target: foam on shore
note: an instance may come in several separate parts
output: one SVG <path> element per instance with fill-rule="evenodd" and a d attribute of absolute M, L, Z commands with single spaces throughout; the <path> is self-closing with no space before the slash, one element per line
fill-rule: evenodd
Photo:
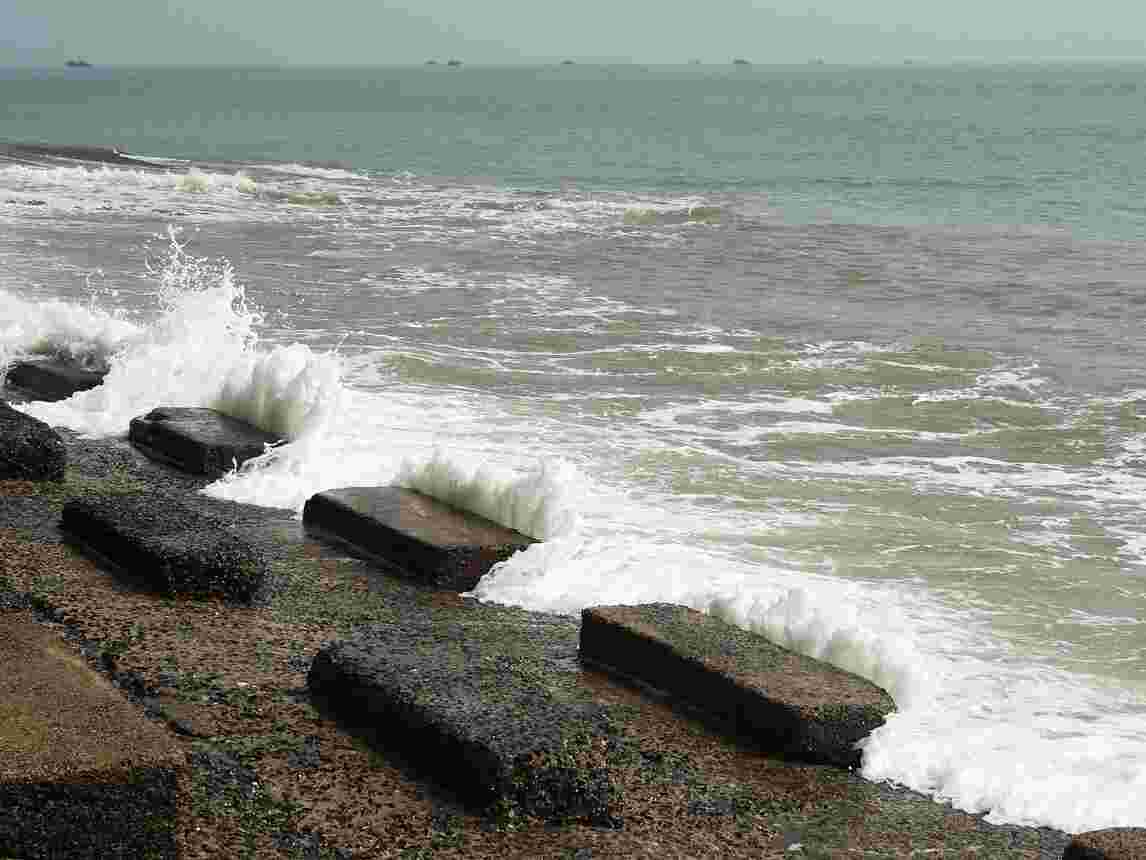
<path fill-rule="evenodd" d="M 17 357 L 49 357 L 61 360 L 86 370 L 107 371 L 113 355 L 140 333 L 139 327 L 113 312 L 106 311 L 93 302 L 86 307 L 57 300 L 32 302 L 7 293 L 0 293 L 0 361 L 5 365 Z"/>
<path fill-rule="evenodd" d="M 577 513 L 569 498 L 569 491 L 581 480 L 572 465 L 556 460 L 540 460 L 534 469 L 524 475 L 498 474 L 482 463 L 465 463 L 437 448 L 429 458 L 405 460 L 399 469 L 397 483 L 457 507 L 477 514 L 539 540 L 554 538 L 571 531 L 577 523 Z"/>
<path fill-rule="evenodd" d="M 98 315 L 96 332 L 110 330 L 105 356 L 108 369 L 103 385 L 55 403 L 30 403 L 24 408 L 38 418 L 92 435 L 123 435 L 131 419 L 158 406 L 207 406 L 243 419 L 267 431 L 295 439 L 314 429 L 336 411 L 342 388 L 340 362 L 335 355 L 315 353 L 302 343 L 266 351 L 258 347 L 258 331 L 263 315 L 249 305 L 229 263 L 190 256 L 173 235 L 162 267 L 152 272 L 160 315 L 150 323 L 113 325 Z M 79 318 L 74 309 L 64 318 Z"/>

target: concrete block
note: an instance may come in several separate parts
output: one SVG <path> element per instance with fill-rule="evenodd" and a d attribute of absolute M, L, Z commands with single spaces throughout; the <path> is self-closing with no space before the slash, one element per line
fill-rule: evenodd
<path fill-rule="evenodd" d="M 102 371 L 87 370 L 56 359 L 35 359 L 15 362 L 9 367 L 4 384 L 33 400 L 54 401 L 65 399 L 80 391 L 91 389 L 101 384 L 106 374 Z"/>
<path fill-rule="evenodd" d="M 469 591 L 493 565 L 535 542 L 532 538 L 471 513 L 455 508 L 416 491 L 396 486 L 343 488 L 325 491 L 312 496 L 304 507 L 303 520 L 307 529 L 318 536 L 336 540 L 358 553 L 378 562 L 393 572 L 438 588 Z"/>
<path fill-rule="evenodd" d="M 59 435 L 44 422 L 0 402 L 0 480 L 63 480 L 66 463 L 66 449 Z"/>
<path fill-rule="evenodd" d="M 273 445 L 282 441 L 280 437 L 262 430 L 244 421 L 211 409 L 195 407 L 161 407 L 130 421 L 129 439 L 138 449 L 151 458 L 191 473 L 219 477 L 246 460 L 264 453 L 268 444 Z"/>
<path fill-rule="evenodd" d="M 62 510 L 61 527 L 81 548 L 137 581 L 164 592 L 204 596 L 213 595 L 240 601 L 252 600 L 267 581 L 269 565 L 261 552 L 215 517 L 205 515 L 163 492 L 140 493 L 87 497 L 68 501 Z"/>
<path fill-rule="evenodd" d="M 618 743 L 602 706 L 561 695 L 560 686 L 549 684 L 558 673 L 576 671 L 576 632 L 557 621 L 552 624 L 522 622 L 498 623 L 484 613 L 479 623 L 466 624 L 449 612 L 442 618 L 414 618 L 397 623 L 359 628 L 351 638 L 328 645 L 313 659 L 307 686 L 343 721 L 354 727 L 366 725 L 384 746 L 400 750 L 439 784 L 449 787 L 479 807 L 554 820 L 577 818 L 600 824 L 612 823 L 610 810 L 619 796 L 610 778 L 608 760 Z M 537 644 L 549 636 L 550 647 Z"/>
<path fill-rule="evenodd" d="M 669 604 L 595 607 L 583 610 L 580 644 L 580 659 L 604 670 L 655 687 L 691 705 L 707 721 L 753 740 L 764 749 L 806 761 L 854 767 L 861 761 L 855 743 L 870 734 L 895 707 L 890 695 L 873 683 L 830 665 L 782 648 L 759 636 L 693 609 Z"/>
<path fill-rule="evenodd" d="M 147 720 L 108 680 L 92 669 L 51 630 L 35 622 L 29 612 L 0 608 L 0 748 L 0 856 L 34 860 L 105 860 L 109 858 L 176 858 L 174 836 L 177 789 L 186 772 L 185 757 L 175 740 L 157 723 Z"/>

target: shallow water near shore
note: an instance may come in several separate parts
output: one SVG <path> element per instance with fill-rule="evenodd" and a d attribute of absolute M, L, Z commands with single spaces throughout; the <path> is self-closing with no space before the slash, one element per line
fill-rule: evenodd
<path fill-rule="evenodd" d="M 242 140 L 274 139 L 277 121 L 257 99 L 287 99 L 301 72 L 235 74 L 239 114 L 201 123 L 194 137 L 160 133 L 160 93 L 205 93 L 209 73 L 155 71 L 147 105 L 124 96 L 145 71 L 103 71 L 111 128 L 142 111 L 152 119 L 115 144 L 167 170 L 43 156 L 0 163 L 0 345 L 5 358 L 49 352 L 110 369 L 104 385 L 60 403 L 27 405 L 33 415 L 95 435 L 123 435 L 130 418 L 158 405 L 216 405 L 291 439 L 207 490 L 216 496 L 295 509 L 321 488 L 401 481 L 471 507 L 544 540 L 500 567 L 476 589 L 480 599 L 575 614 L 585 605 L 667 600 L 709 610 L 883 684 L 901 708 L 864 748 L 864 776 L 894 780 L 998 821 L 1084 830 L 1146 824 L 1146 542 L 1140 522 L 1146 487 L 1144 223 L 1127 201 L 1146 154 L 1123 144 L 1143 135 L 1126 69 L 1042 70 L 873 70 L 864 90 L 832 70 L 686 71 L 484 70 L 445 81 L 435 69 L 313 73 L 311 87 L 329 94 L 332 80 L 407 84 L 405 102 L 430 104 L 425 120 L 376 127 L 356 95 L 278 149 Z M 27 108 L 4 129 L 18 140 L 110 144 Z M 25 106 L 52 96 L 82 100 L 59 75 L 0 72 Z M 745 105 L 759 117 L 783 115 L 797 146 L 742 120 Z M 1099 108 L 1123 123 L 1099 133 L 1083 118 Z M 572 127 L 596 140 L 595 148 L 559 136 Z M 618 118 L 641 93 L 650 109 Z M 296 92 L 298 116 L 319 109 Z"/>

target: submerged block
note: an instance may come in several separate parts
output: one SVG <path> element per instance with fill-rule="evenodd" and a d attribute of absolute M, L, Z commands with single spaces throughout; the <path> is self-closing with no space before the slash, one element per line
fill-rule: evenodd
<path fill-rule="evenodd" d="M 0 401 L 0 480 L 14 479 L 21 480 L 63 480 L 66 464 L 66 449 L 59 435 L 44 422 L 15 409 Z"/>
<path fill-rule="evenodd" d="M 620 796 L 610 777 L 608 762 L 620 743 L 601 706 L 561 694 L 561 685 L 551 683 L 557 674 L 575 672 L 576 627 L 566 619 L 530 622 L 525 612 L 520 623 L 501 623 L 474 612 L 477 623 L 465 623 L 454 617 L 423 617 L 358 628 L 350 638 L 326 646 L 313 658 L 307 685 L 321 705 L 351 727 L 369 728 L 370 737 L 384 748 L 398 749 L 433 779 L 479 806 L 555 820 L 578 818 L 601 824 L 612 823 L 611 810 Z"/>
<path fill-rule="evenodd" d="M 174 834 L 177 790 L 185 772 L 185 758 L 174 738 L 132 706 L 112 684 L 92 669 L 53 632 L 32 620 L 30 612 L 0 609 L 0 719 L 0 857 L 17 857 L 29 860 L 132 858 L 141 857 L 176 858 Z"/>
<path fill-rule="evenodd" d="M 609 671 L 658 688 L 694 706 L 705 717 L 737 734 L 751 737 L 764 748 L 802 760 L 852 767 L 860 763 L 860 751 L 854 747 L 896 708 L 887 692 L 869 681 L 818 660 L 782 648 L 760 636 L 686 607 L 667 604 L 646 605 L 594 607 L 583 610 L 580 646 L 581 659 Z"/>
<path fill-rule="evenodd" d="M 79 498 L 68 501 L 63 508 L 61 526 L 82 547 L 132 578 L 160 591 L 196 595 L 215 595 L 238 600 L 250 600 L 258 593 L 268 576 L 268 566 L 262 553 L 228 528 L 225 522 L 197 511 L 164 493 L 148 492 Z"/>
<path fill-rule="evenodd" d="M 56 359 L 17 361 L 8 370 L 5 380 L 6 385 L 23 393 L 35 400 L 54 401 L 68 398 L 77 392 L 93 388 L 101 384 L 106 374 L 102 371 L 86 370 Z"/>
<path fill-rule="evenodd" d="M 437 587 L 462 591 L 469 591 L 493 565 L 535 542 L 532 538 L 482 517 L 451 506 L 416 491 L 396 486 L 343 488 L 325 491 L 312 496 L 304 506 L 303 519 L 306 528 L 321 536 L 332 538 L 381 563 L 395 572 Z"/>
<path fill-rule="evenodd" d="M 188 407 L 161 407 L 130 421 L 129 440 L 147 456 L 191 473 L 219 477 L 246 460 L 264 453 L 266 447 L 283 441 L 279 436 L 262 430 L 242 420 L 208 408 Z"/>

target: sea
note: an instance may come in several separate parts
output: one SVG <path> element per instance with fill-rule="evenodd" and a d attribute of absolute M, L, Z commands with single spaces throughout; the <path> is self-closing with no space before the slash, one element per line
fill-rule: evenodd
<path fill-rule="evenodd" d="M 278 433 L 286 440 L 205 489 L 212 496 L 299 511 L 310 494 L 332 487 L 403 483 L 521 530 L 541 541 L 496 567 L 472 592 L 479 600 L 575 615 L 588 605 L 668 601 L 690 605 L 875 681 L 893 694 L 899 709 L 863 743 L 862 775 L 907 786 L 995 821 L 1080 831 L 1146 822 L 1146 65 L 649 66 L 560 64 L 525 67 L 428 66 L 357 68 L 0 68 L 0 360 L 49 355 L 108 372 L 103 385 L 60 402 L 22 404 L 31 415 L 94 437 L 124 436 L 130 419 L 160 405 L 213 406 Z"/>

